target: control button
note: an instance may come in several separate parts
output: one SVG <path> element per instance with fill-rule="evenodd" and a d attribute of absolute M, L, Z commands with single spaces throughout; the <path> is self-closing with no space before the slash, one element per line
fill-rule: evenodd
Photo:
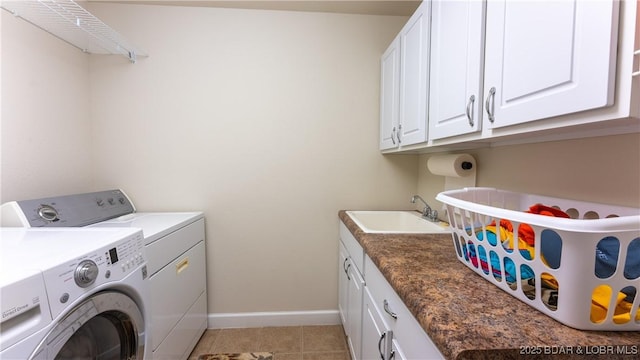
<path fill-rule="evenodd" d="M 111 271 L 109 270 L 108 269 L 105 273 L 105 278 L 109 279 L 111 275 Z"/>
<path fill-rule="evenodd" d="M 125 203 L 125 199 L 122 197 L 121 196 L 118 200 L 120 204 L 124 205 Z"/>
<path fill-rule="evenodd" d="M 43 219 L 50 222 L 59 220 L 58 213 L 56 209 L 50 205 L 42 204 L 40 208 L 38 210 L 38 215 Z"/>
<path fill-rule="evenodd" d="M 87 287 L 94 283 L 97 278 L 99 271 L 98 267 L 94 261 L 90 260 L 84 260 L 77 266 L 75 271 L 74 278 L 77 285 L 83 288 Z"/>
<path fill-rule="evenodd" d="M 65 303 L 69 300 L 69 294 L 67 293 L 63 293 L 65 294 L 62 294 L 59 300 L 60 302 L 64 304 Z"/>
<path fill-rule="evenodd" d="M 104 204 L 104 203 L 103 199 L 99 198 L 96 199 L 96 204 L 99 206 L 103 206 Z"/>
<path fill-rule="evenodd" d="M 108 198 L 107 200 L 110 205 L 114 205 L 115 202 L 113 198 Z"/>

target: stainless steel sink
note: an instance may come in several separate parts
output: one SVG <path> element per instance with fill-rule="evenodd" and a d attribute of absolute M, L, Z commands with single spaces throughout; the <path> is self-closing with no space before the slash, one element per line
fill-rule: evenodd
<path fill-rule="evenodd" d="M 366 233 L 420 233 L 431 234 L 450 233 L 448 224 L 441 222 L 432 222 L 421 217 L 419 213 L 411 211 L 346 211 L 353 221 Z"/>

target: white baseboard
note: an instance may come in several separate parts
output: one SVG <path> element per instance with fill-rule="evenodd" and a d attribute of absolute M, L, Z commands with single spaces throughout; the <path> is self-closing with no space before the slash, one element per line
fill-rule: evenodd
<path fill-rule="evenodd" d="M 324 310 L 322 311 L 296 311 L 274 312 L 227 313 L 214 313 L 208 314 L 208 329 L 240 328 L 282 326 L 324 325 L 334 325 L 341 324 L 339 313 L 337 310 Z"/>

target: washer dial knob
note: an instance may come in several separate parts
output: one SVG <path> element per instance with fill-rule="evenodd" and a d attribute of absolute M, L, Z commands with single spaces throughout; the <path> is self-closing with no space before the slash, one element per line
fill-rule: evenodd
<path fill-rule="evenodd" d="M 53 206 L 44 204 L 38 209 L 38 216 L 39 216 L 46 221 L 47 221 L 51 222 L 59 220 L 58 212 Z"/>
<path fill-rule="evenodd" d="M 98 276 L 99 269 L 95 262 L 89 260 L 85 260 L 81 262 L 76 268 L 74 276 L 74 279 L 77 285 L 83 288 L 87 287 L 94 283 Z"/>

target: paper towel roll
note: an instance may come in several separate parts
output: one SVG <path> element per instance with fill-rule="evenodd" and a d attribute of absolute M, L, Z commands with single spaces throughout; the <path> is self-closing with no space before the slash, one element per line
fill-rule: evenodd
<path fill-rule="evenodd" d="M 450 155 L 439 155 L 433 156 L 428 159 L 427 167 L 432 174 L 450 177 L 466 177 L 476 173 L 476 167 L 475 160 L 470 154 L 454 154 Z"/>

